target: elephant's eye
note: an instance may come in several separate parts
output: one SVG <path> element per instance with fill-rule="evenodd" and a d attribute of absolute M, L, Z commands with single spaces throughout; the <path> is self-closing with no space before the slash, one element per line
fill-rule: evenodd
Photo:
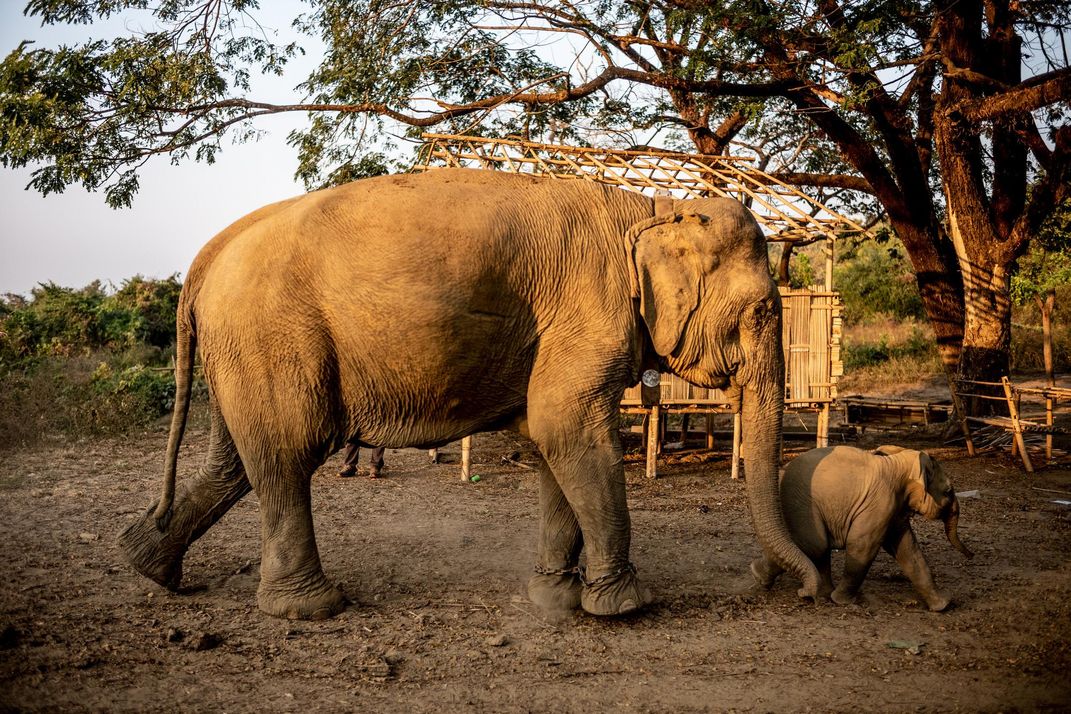
<path fill-rule="evenodd" d="M 753 326 L 760 326 L 765 323 L 769 315 L 769 309 L 764 302 L 758 302 L 751 307 L 749 311 L 748 320 Z"/>

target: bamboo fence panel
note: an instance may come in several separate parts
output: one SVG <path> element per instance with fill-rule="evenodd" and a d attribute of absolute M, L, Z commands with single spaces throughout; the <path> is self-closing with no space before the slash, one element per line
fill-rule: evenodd
<path fill-rule="evenodd" d="M 786 410 L 813 410 L 835 402 L 837 380 L 843 373 L 840 350 L 841 331 L 840 302 L 836 293 L 817 288 L 811 289 L 782 289 L 782 336 L 786 368 Z M 729 411 L 729 397 L 724 391 L 699 387 L 673 375 L 663 375 L 660 387 L 660 402 L 665 408 L 706 407 L 715 413 Z M 626 390 L 622 403 L 623 407 L 635 407 L 641 405 L 639 385 Z"/>

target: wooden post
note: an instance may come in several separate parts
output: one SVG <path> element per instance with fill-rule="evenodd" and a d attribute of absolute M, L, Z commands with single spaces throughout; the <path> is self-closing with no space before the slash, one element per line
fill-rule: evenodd
<path fill-rule="evenodd" d="M 829 237 L 826 242 L 825 257 L 825 290 L 829 291 L 833 291 L 833 278 L 834 256 L 835 242 L 833 237 Z"/>
<path fill-rule="evenodd" d="M 958 419 L 962 432 L 964 436 L 969 456 L 973 458 L 976 454 L 975 446 L 972 439 L 967 418 L 961 401 L 958 394 L 955 378 L 950 376 L 948 380 L 951 398 L 953 402 L 954 414 Z"/>
<path fill-rule="evenodd" d="M 1017 414 L 1021 413 L 1021 404 L 1020 395 L 1013 392 L 1014 408 L 1009 407 L 1009 415 L 1014 413 Z M 1018 456 L 1019 454 L 1018 440 L 1013 439 L 1011 451 L 1013 457 Z"/>
<path fill-rule="evenodd" d="M 817 424 L 817 433 L 816 446 L 819 448 L 827 447 L 829 443 L 830 411 L 830 404 L 826 402 L 818 413 Z"/>
<path fill-rule="evenodd" d="M 1050 393 L 1046 393 L 1046 424 L 1048 428 L 1046 435 L 1046 465 L 1050 464 L 1052 460 L 1052 454 L 1053 436 L 1052 432 L 1053 420 L 1053 398 Z"/>
<path fill-rule="evenodd" d="M 1001 381 L 1005 394 L 1007 400 L 1015 438 L 1014 442 L 1017 446 L 1025 468 L 1028 473 L 1033 473 L 1034 470 L 1028 453 L 1027 452 L 1019 417 L 1019 411 L 1016 402 L 1015 394 L 1006 375 Z"/>
<path fill-rule="evenodd" d="M 649 479 L 657 478 L 657 463 L 658 449 L 660 438 L 660 407 L 656 404 L 650 408 L 650 418 L 648 424 L 647 446 L 646 457 L 646 471 L 645 475 Z"/>
<path fill-rule="evenodd" d="M 715 429 L 714 422 L 714 413 L 706 413 L 706 448 L 709 450 L 713 450 L 715 446 L 715 440 L 714 433 Z"/>
<path fill-rule="evenodd" d="M 740 412 L 735 412 L 733 420 L 733 443 L 732 454 L 731 479 L 739 479 L 739 469 L 741 458 L 741 443 L 742 417 Z"/>
<path fill-rule="evenodd" d="M 472 436 L 466 436 L 461 441 L 461 480 L 466 482 L 470 480 L 471 476 L 471 456 Z"/>
<path fill-rule="evenodd" d="M 645 469 L 646 477 L 652 479 L 657 477 L 657 456 L 660 449 L 662 434 L 662 427 L 660 423 L 661 379 L 659 372 L 655 369 L 647 369 L 642 373 L 640 386 L 641 404 L 649 409 L 646 424 L 646 445 L 647 449 Z"/>

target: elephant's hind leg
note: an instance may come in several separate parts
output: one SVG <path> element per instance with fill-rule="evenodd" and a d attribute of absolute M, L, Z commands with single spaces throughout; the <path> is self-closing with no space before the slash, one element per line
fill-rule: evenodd
<path fill-rule="evenodd" d="M 300 459 L 288 458 L 281 454 L 277 457 L 279 467 L 254 479 L 260 501 L 262 545 L 261 580 L 257 595 L 259 607 L 270 615 L 292 619 L 325 619 L 342 612 L 347 602 L 341 591 L 328 581 L 323 571 L 315 540 L 311 507 L 311 474 L 315 467 L 303 466 Z"/>
<path fill-rule="evenodd" d="M 843 578 L 829 596 L 837 605 L 846 605 L 854 603 L 858 600 L 861 586 L 881 545 L 881 533 L 876 533 L 869 522 L 857 521 L 850 526 L 845 539 L 845 553 Z"/>
<path fill-rule="evenodd" d="M 528 583 L 528 594 L 531 601 L 544 610 L 553 612 L 571 610 L 581 606 L 581 584 L 577 567 L 583 542 L 579 524 L 573 511 L 545 460 L 540 458 L 540 489 L 539 496 L 541 513 L 537 570 Z"/>
<path fill-rule="evenodd" d="M 194 478 L 179 481 L 171 518 L 165 530 L 160 531 L 153 516 L 155 503 L 134 523 L 119 536 L 120 546 L 128 560 L 138 572 L 168 589 L 177 590 L 182 576 L 182 561 L 189 546 L 251 489 L 237 450 L 214 399 L 210 405 L 212 419 L 208 454 L 205 463 Z"/>

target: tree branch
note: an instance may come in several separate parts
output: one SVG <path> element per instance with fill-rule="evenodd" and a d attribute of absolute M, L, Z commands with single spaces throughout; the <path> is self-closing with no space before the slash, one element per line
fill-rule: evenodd
<path fill-rule="evenodd" d="M 799 172 L 783 172 L 770 175 L 778 180 L 791 185 L 837 188 L 863 192 L 874 195 L 875 191 L 869 182 L 863 177 L 844 174 L 826 174 Z"/>
<path fill-rule="evenodd" d="M 587 83 L 548 92 L 529 92 L 505 93 L 463 104 L 441 104 L 444 110 L 423 115 L 406 114 L 382 103 L 370 102 L 350 104 L 312 103 L 290 104 L 272 104 L 240 98 L 228 99 L 187 107 L 153 107 L 158 110 L 181 114 L 228 108 L 256 110 L 258 114 L 301 111 L 310 112 L 371 113 L 382 115 L 411 126 L 430 126 L 445 120 L 506 104 L 545 105 L 571 101 L 588 96 L 616 80 L 623 80 L 669 90 L 751 97 L 766 97 L 778 95 L 786 91 L 791 82 L 784 80 L 750 84 L 712 80 L 693 80 L 638 71 L 614 66 L 605 68 L 602 73 Z"/>
<path fill-rule="evenodd" d="M 971 101 L 960 102 L 955 109 L 966 119 L 975 122 L 995 119 L 1009 113 L 1028 112 L 1059 102 L 1071 99 L 1071 66 L 1033 77 L 1000 93 Z"/>

